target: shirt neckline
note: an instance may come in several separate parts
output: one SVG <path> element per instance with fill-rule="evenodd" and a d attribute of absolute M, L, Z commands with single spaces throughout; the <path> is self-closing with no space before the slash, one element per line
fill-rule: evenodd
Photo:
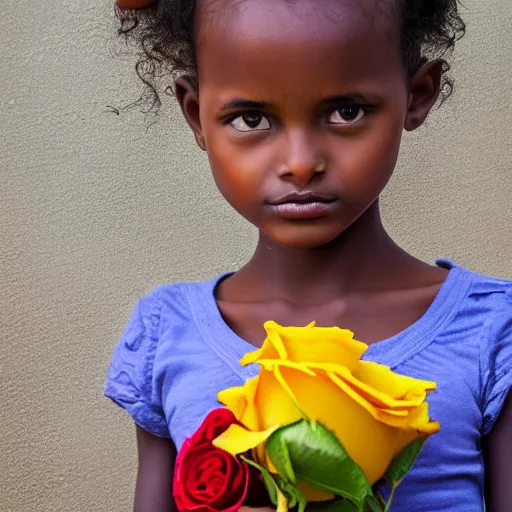
<path fill-rule="evenodd" d="M 409 326 L 395 335 L 370 345 L 361 359 L 373 361 L 395 368 L 428 346 L 448 322 L 456 315 L 474 277 L 473 273 L 447 259 L 441 258 L 435 261 L 438 266 L 448 269 L 449 271 L 434 300 L 421 317 Z M 213 279 L 199 283 L 187 288 L 190 307 L 196 324 L 204 340 L 219 357 L 240 377 L 247 378 L 256 375 L 258 370 L 255 364 L 245 367 L 240 367 L 239 360 L 248 352 L 256 350 L 254 346 L 237 335 L 225 322 L 218 307 L 215 296 L 215 289 L 221 281 L 235 272 L 227 272 Z"/>

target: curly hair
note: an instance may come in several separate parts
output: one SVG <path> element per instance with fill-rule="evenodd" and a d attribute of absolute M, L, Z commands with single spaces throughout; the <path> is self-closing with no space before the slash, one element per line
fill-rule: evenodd
<path fill-rule="evenodd" d="M 159 78 L 171 76 L 173 79 L 182 74 L 187 74 L 197 87 L 197 72 L 195 48 L 194 19 L 198 0 L 159 0 L 156 4 L 145 9 L 135 10 L 124 10 L 116 7 L 116 15 L 120 22 L 119 34 L 126 38 L 127 42 L 135 45 L 139 58 L 135 68 L 139 77 L 146 85 L 145 95 L 153 98 L 152 110 L 158 110 L 160 103 L 160 92 L 157 82 Z M 408 76 L 412 76 L 427 59 L 442 59 L 443 71 L 440 99 L 440 104 L 451 95 L 453 90 L 453 81 L 449 74 L 450 66 L 445 57 L 451 54 L 457 41 L 464 36 L 466 27 L 458 11 L 458 0 L 389 0 L 397 3 L 401 17 L 401 44 L 404 66 Z M 164 93 L 172 92 L 172 86 L 167 85 L 164 89 Z"/>

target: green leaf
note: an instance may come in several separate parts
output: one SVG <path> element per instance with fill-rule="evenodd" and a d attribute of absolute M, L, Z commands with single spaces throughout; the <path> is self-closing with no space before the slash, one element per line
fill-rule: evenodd
<path fill-rule="evenodd" d="M 378 500 L 375 496 L 368 496 L 365 501 L 365 509 L 363 510 L 367 510 L 371 512 L 382 512 L 382 508 Z"/>
<path fill-rule="evenodd" d="M 298 512 L 305 512 L 307 505 L 307 501 L 303 494 L 301 493 L 297 490 L 298 492 L 297 498 L 298 504 Z"/>
<path fill-rule="evenodd" d="M 302 493 L 296 488 L 294 484 L 289 482 L 278 475 L 273 475 L 265 468 L 246 456 L 239 456 L 243 461 L 252 466 L 261 472 L 267 491 L 272 502 L 277 507 L 278 497 L 278 490 L 287 497 L 289 508 L 293 508 L 298 505 L 298 512 L 305 512 L 307 501 Z"/>
<path fill-rule="evenodd" d="M 277 473 L 287 481 L 296 485 L 297 481 L 292 462 L 289 452 L 288 445 L 285 438 L 281 436 L 277 436 L 273 441 L 274 449 L 278 451 L 281 465 Z"/>
<path fill-rule="evenodd" d="M 316 503 L 312 505 L 308 505 L 308 512 L 358 512 L 359 510 L 358 506 L 348 500 L 344 499 L 338 499 L 332 501 L 321 503 Z"/>
<path fill-rule="evenodd" d="M 266 449 L 269 456 L 281 476 L 293 484 L 300 480 L 308 483 L 318 489 L 326 491 L 350 500 L 361 509 L 367 496 L 373 496 L 371 487 L 362 469 L 352 460 L 335 435 L 321 424 L 302 419 L 296 423 L 280 428 L 270 436 L 266 443 Z"/>
<path fill-rule="evenodd" d="M 416 439 L 408 445 L 394 458 L 386 472 L 385 477 L 386 481 L 392 486 L 397 486 L 412 467 L 422 447 L 427 439 L 426 435 Z"/>
<path fill-rule="evenodd" d="M 260 471 L 263 477 L 264 483 L 272 503 L 277 507 L 277 495 L 279 487 L 271 473 L 267 469 L 245 456 L 239 456 L 243 461 Z"/>
<path fill-rule="evenodd" d="M 383 497 L 382 497 L 381 493 L 377 491 L 374 495 L 374 497 L 377 501 L 380 507 L 380 511 L 381 510 L 385 507 L 386 504 Z"/>
<path fill-rule="evenodd" d="M 303 494 L 299 490 L 294 484 L 281 480 L 280 484 L 283 494 L 288 498 L 289 508 L 293 508 L 298 505 L 298 512 L 305 512 L 307 501 Z"/>
<path fill-rule="evenodd" d="M 327 502 L 319 502 L 307 505 L 308 512 L 382 512 L 382 508 L 374 497 L 369 497 L 361 507 L 359 507 L 350 501 L 342 498 Z"/>

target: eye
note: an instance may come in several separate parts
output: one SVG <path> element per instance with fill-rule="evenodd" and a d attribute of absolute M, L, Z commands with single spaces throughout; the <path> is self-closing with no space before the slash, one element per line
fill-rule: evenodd
<path fill-rule="evenodd" d="M 358 106 L 352 106 L 344 106 L 337 109 L 329 116 L 328 123 L 331 124 L 344 124 L 344 125 L 357 123 L 359 121 L 364 117 L 365 113 L 364 109 Z"/>
<path fill-rule="evenodd" d="M 269 130 L 271 126 L 269 120 L 265 116 L 258 112 L 254 111 L 255 112 L 248 112 L 241 115 L 232 120 L 230 124 L 238 131 L 245 132 L 252 131 L 256 131 Z"/>

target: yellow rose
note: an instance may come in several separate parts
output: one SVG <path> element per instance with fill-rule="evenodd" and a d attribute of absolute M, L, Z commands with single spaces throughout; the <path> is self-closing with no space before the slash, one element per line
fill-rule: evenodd
<path fill-rule="evenodd" d="M 417 437 L 436 433 L 441 426 L 428 418 L 427 392 L 435 389 L 437 384 L 396 374 L 384 365 L 359 360 L 369 346 L 353 339 L 353 332 L 335 327 L 330 328 L 316 327 L 314 322 L 306 327 L 283 327 L 272 321 L 265 323 L 267 338 L 261 348 L 245 355 L 241 361 L 242 366 L 257 362 L 260 366 L 260 375 L 247 381 L 244 386 L 227 389 L 219 393 L 218 399 L 232 411 L 245 428 L 234 425 L 214 441 L 215 445 L 235 455 L 253 449 L 257 461 L 275 473 L 273 465 L 265 453 L 264 442 L 276 429 L 305 417 L 318 422 L 334 432 L 351 457 L 363 469 L 371 485 L 383 476 L 393 457 Z M 310 488 L 302 483 L 300 487 L 308 501 L 328 500 L 332 495 Z"/>

